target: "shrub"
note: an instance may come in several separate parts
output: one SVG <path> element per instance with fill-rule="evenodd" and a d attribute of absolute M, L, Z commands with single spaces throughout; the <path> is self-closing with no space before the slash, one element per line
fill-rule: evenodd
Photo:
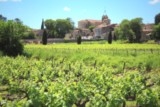
<path fill-rule="evenodd" d="M 25 29 L 24 27 L 21 23 L 17 23 L 13 21 L 8 21 L 6 22 L 0 21 L 0 49 L 3 53 L 5 55 L 12 56 L 16 56 L 23 53 L 23 45 L 20 40 L 20 37 L 22 36 L 22 32 L 23 34 Z"/>
<path fill-rule="evenodd" d="M 114 32 L 113 39 L 115 41 L 117 41 L 117 37 L 115 33 Z"/>
<path fill-rule="evenodd" d="M 30 32 L 25 33 L 23 37 L 21 38 L 24 39 L 35 39 L 36 38 L 36 34 L 35 36 L 34 32 L 30 31 Z"/>
<path fill-rule="evenodd" d="M 23 53 L 23 47 L 24 49 L 23 45 L 20 41 L 20 40 L 17 39 L 19 38 L 13 38 L 9 39 L 5 39 L 2 41 L 0 41 L 0 45 L 2 46 L 1 49 L 4 54 L 10 56 L 16 56 Z"/>

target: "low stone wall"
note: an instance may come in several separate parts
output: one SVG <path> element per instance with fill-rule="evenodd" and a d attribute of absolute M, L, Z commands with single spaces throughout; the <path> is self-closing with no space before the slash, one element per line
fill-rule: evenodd
<path fill-rule="evenodd" d="M 48 43 L 50 44 L 55 43 L 66 43 L 75 42 L 76 44 L 76 39 L 66 40 L 57 38 L 55 39 L 48 39 Z M 41 44 L 42 43 L 41 40 L 37 39 L 26 39 L 22 41 L 26 44 Z M 93 41 L 100 41 L 105 39 L 82 39 L 82 42 Z"/>

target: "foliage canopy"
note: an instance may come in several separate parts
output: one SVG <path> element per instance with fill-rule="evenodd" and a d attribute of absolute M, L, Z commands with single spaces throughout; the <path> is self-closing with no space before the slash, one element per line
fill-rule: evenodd
<path fill-rule="evenodd" d="M 155 18 L 155 23 L 156 25 L 160 23 L 160 13 L 156 15 Z"/>
<path fill-rule="evenodd" d="M 115 34 L 118 35 L 119 39 L 123 40 L 127 40 L 132 43 L 133 42 L 140 42 L 141 37 L 142 27 L 143 21 L 142 23 L 142 18 L 135 18 L 131 20 L 130 21 L 126 19 L 125 19 L 120 23 L 119 28 L 118 26 L 115 30 Z"/>
<path fill-rule="evenodd" d="M 58 20 L 47 19 L 45 22 L 46 29 L 47 29 L 49 33 L 49 37 L 55 37 L 64 38 L 66 33 L 69 33 L 71 29 L 72 30 L 74 28 L 74 24 L 72 20 L 69 18 L 65 19 L 56 19 Z"/>
<path fill-rule="evenodd" d="M 0 50 L 6 55 L 13 56 L 17 56 L 18 54 L 22 54 L 23 50 L 23 45 L 20 40 L 20 39 L 23 35 L 25 31 L 26 30 L 24 25 L 21 23 L 15 22 L 17 21 L 10 20 L 8 21 L 0 21 Z"/>

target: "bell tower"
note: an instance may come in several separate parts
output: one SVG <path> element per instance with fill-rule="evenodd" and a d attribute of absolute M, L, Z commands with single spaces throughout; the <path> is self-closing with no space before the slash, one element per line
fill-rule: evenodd
<path fill-rule="evenodd" d="M 106 13 L 106 10 L 105 10 L 103 15 L 102 18 L 102 23 L 106 25 L 109 25 L 110 23 L 111 22 Z"/>

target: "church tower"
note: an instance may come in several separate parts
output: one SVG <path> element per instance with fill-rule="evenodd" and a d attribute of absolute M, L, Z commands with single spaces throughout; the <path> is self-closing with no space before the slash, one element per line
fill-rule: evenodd
<path fill-rule="evenodd" d="M 106 13 L 106 10 L 105 10 L 103 15 L 102 18 L 102 24 L 107 25 L 109 25 L 111 22 Z"/>

